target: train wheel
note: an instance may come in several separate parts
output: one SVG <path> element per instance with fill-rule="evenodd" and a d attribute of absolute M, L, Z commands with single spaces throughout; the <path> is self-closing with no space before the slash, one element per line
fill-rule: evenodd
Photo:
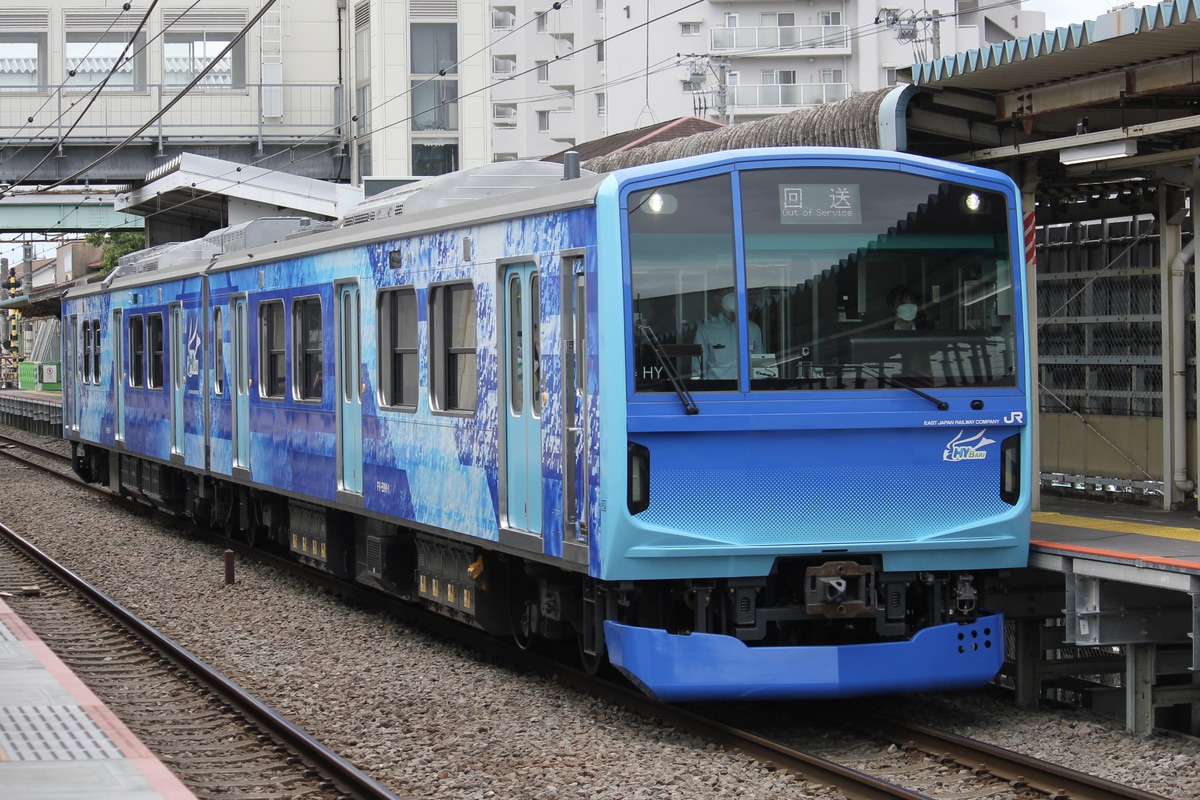
<path fill-rule="evenodd" d="M 607 657 L 605 649 L 602 642 L 597 645 L 597 652 L 593 654 L 588 653 L 585 648 L 584 638 L 581 633 L 577 638 L 578 650 L 581 667 L 587 675 L 594 677 L 600 674 L 607 665 Z"/>
<path fill-rule="evenodd" d="M 529 650 L 533 645 L 536 637 L 533 629 L 536 612 L 536 608 L 532 602 L 527 602 L 522 605 L 514 604 L 512 624 L 511 625 L 514 641 L 521 650 Z"/>

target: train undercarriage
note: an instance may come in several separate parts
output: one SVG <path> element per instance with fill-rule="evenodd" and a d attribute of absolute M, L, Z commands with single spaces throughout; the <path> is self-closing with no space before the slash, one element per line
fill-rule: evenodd
<path fill-rule="evenodd" d="M 819 647 L 902 641 L 931 626 L 973 622 L 979 615 L 976 583 L 973 575 L 917 572 L 885 573 L 875 558 L 778 558 L 770 574 L 762 577 L 630 582 L 604 582 L 514 553 L 481 548 L 474 544 L 196 473 L 169 465 L 73 442 L 73 465 L 81 479 L 190 520 L 253 546 L 281 552 L 313 568 L 421 605 L 497 636 L 511 636 L 523 648 L 544 641 L 576 641 L 581 662 L 590 672 L 606 664 L 605 620 L 679 635 L 716 634 L 733 638 L 752 647 Z"/>

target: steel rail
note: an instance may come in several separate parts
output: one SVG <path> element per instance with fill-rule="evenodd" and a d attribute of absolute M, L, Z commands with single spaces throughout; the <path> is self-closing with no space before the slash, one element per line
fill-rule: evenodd
<path fill-rule="evenodd" d="M 988 773 L 1017 787 L 1027 786 L 1055 798 L 1077 798 L 1089 800 L 1165 800 L 1162 796 L 1113 782 L 1066 767 L 955 734 L 918 724 L 878 715 L 860 706 L 854 717 L 854 727 L 882 739 L 950 760 L 966 768 Z"/>
<path fill-rule="evenodd" d="M 384 788 L 320 742 L 245 691 L 240 686 L 141 619 L 112 598 L 58 562 L 7 526 L 0 524 L 0 533 L 24 553 L 159 650 L 170 660 L 242 712 L 246 717 L 283 742 L 312 765 L 322 771 L 342 790 L 364 800 L 402 800 L 398 796 Z"/>
<path fill-rule="evenodd" d="M 194 529 L 204 538 L 329 590 L 377 606 L 399 620 L 422 627 L 430 633 L 538 673 L 554 675 L 566 685 L 689 732 L 760 761 L 837 789 L 853 800 L 929 800 L 928 796 L 897 786 L 867 774 L 672 705 L 657 701 L 630 687 L 599 679 L 534 651 L 515 651 L 505 641 L 365 586 L 350 584 L 308 569 L 290 559 L 226 538 L 197 525 Z M 1015 788 L 1028 787 L 1057 799 L 1078 798 L 1082 800 L 1165 800 L 1157 795 L 943 731 L 880 716 L 861 706 L 856 714 L 861 732 L 939 757 L 1006 782 Z M 81 487 L 118 499 L 107 488 L 91 486 L 0 448 L 0 453 Z M 247 709 L 262 708 L 263 714 L 289 729 L 294 727 L 231 683 L 237 696 L 246 696 Z M 293 747 L 300 752 L 330 752 L 298 728 L 299 733 Z M 163 519 L 187 526 L 187 520 L 132 501 L 130 506 L 161 515 Z M 383 794 L 363 793 L 363 797 L 396 798 L 372 782 Z M 227 681 L 223 675 L 195 660 L 219 682 Z M 176 649 L 175 643 L 155 631 L 153 635 L 168 643 L 163 649 Z M 18 446 L 41 449 L 15 439 Z"/>

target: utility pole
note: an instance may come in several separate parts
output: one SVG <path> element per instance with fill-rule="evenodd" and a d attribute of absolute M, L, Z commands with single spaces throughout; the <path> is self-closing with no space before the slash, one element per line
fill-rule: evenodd
<path fill-rule="evenodd" d="M 692 80 L 703 79 L 710 73 L 716 80 L 716 88 L 712 91 L 714 111 L 722 124 L 732 124 L 732 115 L 729 110 L 729 96 L 727 80 L 728 57 L 687 54 L 680 63 L 686 65 Z M 708 103 L 699 96 L 705 91 L 701 85 L 700 89 L 694 91 L 697 95 L 693 101 L 695 116 L 701 116 L 708 111 Z"/>
<path fill-rule="evenodd" d="M 942 16 L 938 10 L 926 11 L 901 10 L 897 8 L 881 8 L 875 20 L 876 24 L 883 24 L 894 33 L 896 40 L 902 43 L 912 43 L 916 54 L 920 46 L 929 41 L 932 51 L 932 60 L 941 59 L 941 47 L 940 24 Z M 924 60 L 922 55 L 917 60 Z"/>
<path fill-rule="evenodd" d="M 728 104 L 727 69 L 727 57 L 722 56 L 717 59 L 718 62 L 715 73 L 717 80 L 717 108 L 719 120 L 722 124 L 729 125 L 731 122 Z"/>

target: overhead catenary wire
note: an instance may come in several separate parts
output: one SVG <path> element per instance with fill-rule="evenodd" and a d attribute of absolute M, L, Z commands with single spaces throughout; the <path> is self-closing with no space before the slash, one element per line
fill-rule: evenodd
<path fill-rule="evenodd" d="M 39 186 L 39 191 L 48 191 L 71 182 L 100 164 L 122 149 L 167 113 L 179 102 L 234 48 L 278 0 L 267 0 L 255 15 L 230 41 L 220 52 L 215 55 L 177 95 L 140 127 L 111 149 L 80 169 L 62 179 L 43 187 Z M 0 198 L 5 197 L 5 192 L 0 190 Z"/>
<path fill-rule="evenodd" d="M 225 183 L 234 178 L 242 171 L 243 165 L 240 165 L 218 176 L 212 176 L 192 188 L 196 190 L 200 190 L 204 183 L 221 181 L 221 187 L 212 189 L 197 191 L 185 201 L 159 209 L 150 214 L 146 215 L 146 218 L 176 210 L 191 203 L 219 193 L 224 187 Z M 705 1 L 706 0 L 693 0 L 693 1 L 656 17 L 605 39 L 596 41 L 571 53 L 572 56 L 594 48 L 604 41 L 609 41 L 634 32 L 644 26 L 660 20 Z M 139 133 L 156 120 L 156 116 L 134 134 L 96 161 L 65 179 L 47 187 L 39 187 L 34 193 L 50 190 L 72 180 L 113 154 L 130 141 Z M 342 143 L 336 143 L 308 154 L 295 161 L 303 161 L 332 151 L 341 149 Z M 382 127 L 373 129 L 372 133 L 390 128 L 409 121 L 417 114 L 410 115 L 394 121 Z M 289 151 L 284 151 L 262 157 L 245 166 L 257 166 L 274 158 L 279 157 Z M 496 83 L 489 83 L 481 88 L 459 96 L 459 100 L 490 90 Z M 506 79 L 523 76 L 536 71 L 539 67 L 535 66 L 514 75 L 506 76 Z M 293 145 L 289 150 L 311 141 L 317 137 L 313 136 L 299 143 Z M 455 65 L 448 67 L 446 71 L 457 68 L 464 60 L 460 59 Z M 227 52 L 229 48 L 223 51 L 214 58 L 214 63 Z M 242 35 L 257 21 L 257 17 L 243 30 Z M 180 97 L 197 82 L 193 82 L 181 92 Z M 489 49 L 485 47 L 480 49 L 476 54 Z M 266 7 L 257 15 L 260 16 L 265 13 Z M 426 113 L 429 109 L 425 109 L 418 113 Z M 236 43 L 236 37 L 229 47 Z M 379 107 L 375 106 L 372 110 Z"/>
<path fill-rule="evenodd" d="M 136 36 L 146 24 L 159 0 L 153 0 L 134 33 L 108 73 L 91 95 L 87 103 L 76 119 L 53 147 L 47 149 L 46 155 L 22 178 L 16 182 L 20 183 L 29 178 L 54 154 L 56 148 L 60 146 L 79 124 L 97 99 L 104 87 L 119 68 L 121 61 L 132 45 Z M 0 197 L 6 196 L 4 192 L 0 190 Z"/>
<path fill-rule="evenodd" d="M 202 0 L 194 0 L 173 21 L 165 26 L 130 55 L 126 56 L 128 49 L 129 43 L 103 82 L 90 88 L 80 99 L 90 98 L 87 109 L 77 118 L 76 125 L 102 91 L 108 80 L 123 63 L 127 63 L 129 59 L 135 58 L 149 48 L 150 44 L 165 36 L 170 29 L 186 18 L 186 14 L 195 8 Z M 11 153 L 7 154 L 7 159 L 11 160 L 32 144 L 35 137 L 44 133 L 56 124 L 61 122 L 68 113 L 80 102 L 76 100 L 54 118 L 46 123 L 24 143 Z M 130 43 L 134 42 L 137 36 L 145 26 L 152 10 L 159 0 L 154 0 L 135 32 L 130 38 Z M 59 139 L 52 148 L 59 148 L 64 144 L 67 137 L 76 126 L 72 125 L 70 131 Z M 22 125 L 0 149 L 10 146 L 20 132 L 26 126 Z M 38 111 L 42 111 L 56 92 L 50 92 Z M 66 79 L 59 86 L 56 91 L 60 93 L 66 85 Z M 126 3 L 123 10 L 128 10 L 132 3 Z M 33 116 L 30 116 L 26 124 L 32 123 Z M 109 31 L 117 23 L 116 19 L 110 26 Z M 0 197 L 5 196 L 0 191 Z M 39 165 L 44 163 L 46 158 Z"/>
<path fill-rule="evenodd" d="M 12 145 L 18 135 L 25 129 L 26 125 L 32 125 L 36 116 L 44 110 L 54 96 L 66 87 L 70 79 L 74 77 L 74 72 L 69 72 L 57 87 L 55 91 L 47 92 L 46 96 L 41 105 L 27 118 L 26 122 L 16 129 L 0 147 L 0 152 Z M 109 34 L 125 14 L 131 10 L 132 3 L 126 2 L 115 16 L 97 41 L 93 43 L 83 58 L 87 60 L 99 45 L 103 38 Z M 62 113 L 55 120 L 42 127 L 35 136 L 45 132 L 56 121 L 62 119 Z M 99 91 L 94 88 L 90 91 Z"/>
<path fill-rule="evenodd" d="M 699 0 L 686 4 L 618 33 L 574 50 L 565 57 L 575 56 L 699 4 Z M 41 189 L 47 191 L 70 182 L 114 154 L 161 117 L 171 106 L 167 107 L 152 118 L 137 131 L 103 156 L 72 175 Z M 489 50 L 548 14 L 549 10 L 510 31 L 448 67 L 441 70 L 438 77 L 443 77 L 470 59 Z M 659 65 L 589 87 L 580 91 L 596 91 L 617 86 L 671 68 L 665 59 Z M 258 13 L 225 50 L 209 63 L 208 70 L 236 44 L 273 4 L 271 0 Z M 885 32 L 877 25 L 858 27 L 847 32 L 849 40 L 858 40 Z M 290 152 L 294 154 L 295 148 L 318 138 L 321 134 L 316 134 L 282 151 L 267 155 L 253 161 L 248 166 L 256 166 Z M 341 148 L 343 144 L 339 143 L 318 150 L 293 161 L 301 161 L 317 157 Z M 502 102 L 516 103 L 539 102 L 560 95 L 557 93 L 535 97 L 506 99 Z M 409 94 L 415 86 L 406 91 L 399 93 L 372 107 L 368 111 L 374 111 Z M 410 121 L 417 114 L 411 114 L 381 127 L 372 129 L 372 134 Z M 215 189 L 210 192 L 201 192 L 190 200 L 172 207 L 161 209 L 158 213 L 164 213 L 192 201 L 217 193 L 220 189 Z M 455 102 L 488 90 L 503 81 L 497 81 L 456 98 Z M 784 51 L 812 46 L 813 41 L 794 44 L 770 50 Z M 540 68 L 540 64 L 530 68 L 504 77 L 505 81 L 526 75 Z M 176 96 L 175 103 L 206 74 L 206 70 Z M 984 10 L 1013 4 L 1017 0 L 1004 0 L 976 10 Z M 234 169 L 222 176 L 215 176 L 209 179 L 215 181 L 235 175 L 241 169 Z M 424 109 L 419 113 L 427 113 L 440 107 L 446 103 L 440 103 L 428 109 Z M 565 3 L 555 2 L 550 10 L 560 10 Z M 946 18 L 958 16 L 956 12 L 940 15 Z M 735 51 L 727 55 L 736 56 L 746 51 Z M 429 77 L 421 85 L 437 78 Z M 327 130 L 325 134 L 338 129 L 334 127 Z M 748 52 L 762 53 L 763 49 Z M 558 56 L 554 60 L 558 60 L 565 56 Z"/>

